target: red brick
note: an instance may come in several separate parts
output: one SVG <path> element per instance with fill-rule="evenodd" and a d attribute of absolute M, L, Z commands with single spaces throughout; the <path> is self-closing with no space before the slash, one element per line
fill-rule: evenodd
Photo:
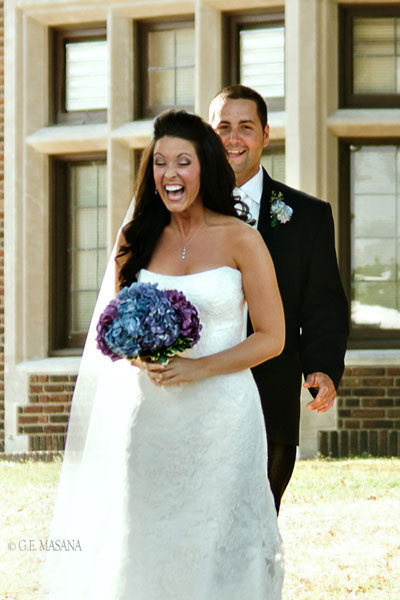
<path fill-rule="evenodd" d="M 39 415 L 38 420 L 39 423 L 48 423 L 49 421 L 49 417 L 46 415 Z"/>
<path fill-rule="evenodd" d="M 38 416 L 24 416 L 22 415 L 18 417 L 18 420 L 19 424 L 33 424 L 38 423 Z"/>
<path fill-rule="evenodd" d="M 48 380 L 48 376 L 46 375 L 39 375 L 38 377 L 38 381 L 43 382 L 41 383 L 46 383 Z"/>
<path fill-rule="evenodd" d="M 363 409 L 353 409 L 351 412 L 351 416 L 354 417 L 366 419 L 364 418 L 384 418 L 385 416 L 385 410 Z"/>
<path fill-rule="evenodd" d="M 337 394 L 338 396 L 343 397 L 347 396 L 351 396 L 352 392 L 351 388 L 345 388 L 339 387 Z"/>
<path fill-rule="evenodd" d="M 65 427 L 61 426 L 52 425 L 48 425 L 43 427 L 43 432 L 46 433 L 64 433 L 65 431 Z"/>
<path fill-rule="evenodd" d="M 352 375 L 355 376 L 380 376 L 385 374 L 385 369 L 383 368 L 371 367 L 352 367 Z"/>
<path fill-rule="evenodd" d="M 42 433 L 43 431 L 43 427 L 41 426 L 26 425 L 23 427 L 19 427 L 18 430 L 19 433 L 30 434 Z"/>
<path fill-rule="evenodd" d="M 387 417 L 390 418 L 400 418 L 400 408 L 396 409 L 388 409 L 387 412 Z"/>
<path fill-rule="evenodd" d="M 63 394 L 57 393 L 59 394 L 51 394 L 49 397 L 49 401 L 54 402 L 68 402 L 70 398 L 69 394 Z"/>
<path fill-rule="evenodd" d="M 400 367 L 389 367 L 386 369 L 387 375 L 391 376 L 394 375 L 394 376 L 399 375 L 400 377 Z"/>
<path fill-rule="evenodd" d="M 393 422 L 388 420 L 374 420 L 370 419 L 372 420 L 363 421 L 362 424 L 362 428 L 365 429 L 392 429 L 393 427 Z"/>
<path fill-rule="evenodd" d="M 357 377 L 343 377 L 341 381 L 341 386 L 352 389 L 353 388 L 361 385 L 361 378 Z M 339 389 L 340 391 L 340 386 Z"/>
<path fill-rule="evenodd" d="M 43 391 L 43 386 L 41 385 L 37 385 L 35 384 L 30 386 L 30 392 L 33 393 L 39 393 Z"/>
<path fill-rule="evenodd" d="M 368 397 L 369 396 L 371 397 L 384 396 L 385 392 L 386 391 L 382 388 L 372 388 L 367 387 L 365 388 L 359 388 L 353 389 L 353 396 L 364 396 Z"/>
<path fill-rule="evenodd" d="M 64 412 L 64 410 L 63 405 L 57 404 L 59 405 L 51 405 L 49 404 L 44 407 L 44 412 L 48 414 L 49 413 L 57 413 Z"/>
<path fill-rule="evenodd" d="M 353 420 L 345 419 L 343 422 L 343 429 L 360 429 L 360 421 L 358 420 Z"/>
<path fill-rule="evenodd" d="M 22 412 L 25 413 L 39 413 L 42 411 L 42 407 L 39 405 L 27 405 L 22 407 Z"/>
<path fill-rule="evenodd" d="M 384 408 L 393 406 L 394 402 L 394 400 L 390 398 L 362 398 L 362 399 L 361 403 L 363 407 L 382 407 Z"/>
<path fill-rule="evenodd" d="M 393 386 L 394 384 L 394 380 L 393 378 L 385 377 L 365 377 L 367 378 L 362 378 L 362 385 L 365 386 L 381 386 L 386 387 Z"/>
<path fill-rule="evenodd" d="M 46 393 L 56 392 L 60 392 L 64 391 L 64 389 L 63 385 L 57 384 L 47 383 L 44 387 L 44 391 L 48 392 Z"/>
<path fill-rule="evenodd" d="M 400 396 L 400 387 L 396 387 L 398 388 L 387 388 L 387 396 Z"/>

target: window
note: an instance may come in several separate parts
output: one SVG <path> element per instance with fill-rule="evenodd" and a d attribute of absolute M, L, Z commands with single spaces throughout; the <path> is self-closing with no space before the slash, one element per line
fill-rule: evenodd
<path fill-rule="evenodd" d="M 85 160 L 67 159 L 63 160 L 53 159 L 53 182 L 52 250 L 51 295 L 52 301 L 51 324 L 51 347 L 54 354 L 63 349 L 80 348 L 83 344 L 104 272 L 107 257 L 106 240 L 106 161 L 101 157 L 89 157 Z"/>
<path fill-rule="evenodd" d="M 285 78 L 284 22 L 282 13 L 250 13 L 248 14 L 236 14 L 228 16 L 226 22 L 226 61 L 227 85 L 239 83 L 257 90 L 267 101 L 269 110 L 284 110 Z"/>
<path fill-rule="evenodd" d="M 108 65 L 106 33 L 105 27 L 94 27 L 66 29 L 62 28 L 53 30 L 53 66 L 52 70 L 53 78 L 53 94 L 52 121 L 56 123 L 77 123 L 102 122 L 106 121 L 108 102 Z"/>
<path fill-rule="evenodd" d="M 343 269 L 351 302 L 351 317 L 353 345 L 360 347 L 368 346 L 368 343 L 380 346 L 398 345 L 400 338 L 400 143 L 389 142 L 380 144 L 375 141 L 368 144 L 364 142 L 343 145 L 345 170 L 342 174 L 343 182 L 347 187 L 347 194 L 343 194 L 342 217 L 342 227 L 345 227 L 342 243 L 342 255 L 346 263 Z"/>
<path fill-rule="evenodd" d="M 192 20 L 140 22 L 138 26 L 138 33 L 140 50 L 139 59 L 139 78 L 138 87 L 141 91 L 140 117 L 152 117 L 169 108 L 178 107 L 193 111 L 194 103 L 194 24 Z"/>
<path fill-rule="evenodd" d="M 341 7 L 341 46 L 340 50 L 341 70 L 341 107 L 400 107 L 400 6 L 392 6 Z"/>
<path fill-rule="evenodd" d="M 285 182 L 285 148 L 278 144 L 274 143 L 270 143 L 264 151 L 261 158 L 261 164 L 266 170 L 272 179 L 283 182 Z"/>

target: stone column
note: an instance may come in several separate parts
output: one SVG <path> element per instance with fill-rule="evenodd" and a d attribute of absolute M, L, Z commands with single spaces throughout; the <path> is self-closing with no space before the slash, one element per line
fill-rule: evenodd
<path fill-rule="evenodd" d="M 195 5 L 195 62 L 196 66 L 195 75 L 195 112 L 207 120 L 209 103 L 222 86 L 222 27 L 221 12 L 213 7 L 208 5 L 202 0 L 196 0 Z"/>

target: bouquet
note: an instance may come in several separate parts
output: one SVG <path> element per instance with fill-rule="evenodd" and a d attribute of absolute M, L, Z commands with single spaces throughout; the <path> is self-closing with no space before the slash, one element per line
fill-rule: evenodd
<path fill-rule="evenodd" d="M 166 364 L 170 358 L 176 354 L 194 346 L 200 338 L 200 331 L 202 327 L 200 323 L 197 310 L 186 298 L 182 292 L 175 290 L 157 290 L 157 284 L 134 282 L 128 287 L 122 288 L 116 297 L 107 306 L 101 315 L 97 325 L 97 346 L 104 355 L 108 356 L 114 361 L 124 358 L 131 360 L 138 357 Z"/>

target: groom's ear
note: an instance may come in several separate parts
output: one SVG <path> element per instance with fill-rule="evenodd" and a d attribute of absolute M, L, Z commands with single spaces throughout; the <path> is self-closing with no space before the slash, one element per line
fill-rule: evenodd
<path fill-rule="evenodd" d="M 264 141 L 263 146 L 264 148 L 268 145 L 269 141 L 269 131 L 270 129 L 268 124 L 266 124 L 263 131 Z"/>

